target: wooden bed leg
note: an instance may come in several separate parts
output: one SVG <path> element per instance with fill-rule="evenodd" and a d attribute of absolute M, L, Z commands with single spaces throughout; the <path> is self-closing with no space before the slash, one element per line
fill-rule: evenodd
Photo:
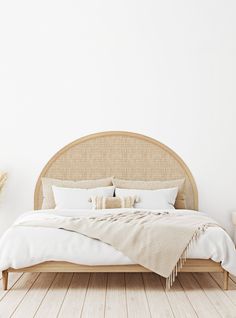
<path fill-rule="evenodd" d="M 8 272 L 9 271 L 5 270 L 3 271 L 2 272 L 2 276 L 3 286 L 3 290 L 7 290 L 8 284 Z"/>
<path fill-rule="evenodd" d="M 228 272 L 225 270 L 224 269 L 223 276 L 223 288 L 224 290 L 228 290 L 228 286 L 229 272 Z"/>

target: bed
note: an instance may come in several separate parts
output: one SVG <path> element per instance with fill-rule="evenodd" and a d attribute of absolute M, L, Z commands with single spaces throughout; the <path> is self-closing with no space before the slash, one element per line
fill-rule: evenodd
<path fill-rule="evenodd" d="M 52 157 L 43 169 L 37 181 L 34 196 L 34 205 L 35 213 L 42 209 L 42 203 L 43 199 L 41 178 L 45 177 L 66 180 L 87 180 L 115 176 L 122 179 L 131 180 L 169 180 L 185 178 L 184 197 L 187 210 L 198 210 L 198 194 L 196 184 L 190 170 L 179 156 L 166 146 L 156 140 L 143 135 L 129 132 L 115 131 L 94 134 L 81 138 L 67 145 Z M 151 271 L 141 265 L 133 264 L 118 264 L 108 265 L 104 264 L 96 265 L 86 265 L 65 261 L 47 260 L 32 266 L 20 267 L 16 266 L 7 268 L 2 271 L 3 283 L 3 288 L 7 290 L 8 278 L 8 273 L 13 272 L 146 272 Z M 220 262 L 213 261 L 210 257 L 205 259 L 197 258 L 188 259 L 180 270 L 182 272 L 223 272 L 223 288 L 228 289 L 228 271 L 223 268 Z"/>

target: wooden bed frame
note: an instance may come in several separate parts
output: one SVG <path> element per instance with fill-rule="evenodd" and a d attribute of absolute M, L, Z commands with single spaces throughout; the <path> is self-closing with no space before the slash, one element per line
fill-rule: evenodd
<path fill-rule="evenodd" d="M 34 201 L 34 206 L 35 210 L 41 209 L 43 199 L 41 179 L 43 177 L 55 178 L 65 180 L 75 180 L 96 179 L 113 176 L 124 179 L 133 180 L 169 180 L 185 178 L 185 184 L 184 195 L 187 209 L 191 209 L 198 210 L 198 197 L 197 188 L 193 177 L 189 169 L 180 157 L 168 147 L 153 139 L 136 133 L 117 131 L 112 131 L 89 135 L 79 139 L 71 143 L 55 154 L 43 169 L 37 181 L 35 190 Z M 7 289 L 9 272 L 149 272 L 149 270 L 139 265 L 128 265 L 94 266 L 80 265 L 67 262 L 49 261 L 32 266 L 18 269 L 9 268 L 2 272 L 3 290 Z M 223 269 L 220 264 L 208 259 L 188 259 L 180 271 L 181 272 L 223 272 L 223 288 L 228 290 L 228 272 Z"/>

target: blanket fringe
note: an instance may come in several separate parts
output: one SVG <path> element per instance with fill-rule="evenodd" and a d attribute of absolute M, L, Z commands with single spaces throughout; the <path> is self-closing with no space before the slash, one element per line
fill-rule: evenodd
<path fill-rule="evenodd" d="M 173 284 L 174 283 L 178 273 L 181 269 L 185 263 L 189 252 L 192 247 L 193 244 L 196 243 L 196 242 L 200 235 L 206 231 L 206 229 L 211 225 L 209 224 L 204 224 L 196 230 L 192 238 L 189 242 L 182 254 L 180 258 L 169 276 L 169 277 L 166 278 L 166 289 L 170 289 Z"/>

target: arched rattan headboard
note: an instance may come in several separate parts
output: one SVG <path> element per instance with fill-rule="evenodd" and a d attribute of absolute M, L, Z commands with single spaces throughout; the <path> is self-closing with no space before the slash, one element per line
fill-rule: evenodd
<path fill-rule="evenodd" d="M 154 139 L 140 134 L 121 131 L 110 131 L 89 135 L 81 138 L 69 144 L 56 153 L 45 166 L 38 179 L 35 190 L 34 199 L 34 209 L 41 209 L 42 203 L 42 194 L 41 177 L 47 177 L 67 180 L 76 180 L 95 179 L 113 176 L 120 178 L 131 180 L 170 180 L 185 177 L 185 196 L 187 208 L 198 210 L 198 197 L 196 185 L 191 172 L 181 158 L 174 152 L 166 146 Z"/>

